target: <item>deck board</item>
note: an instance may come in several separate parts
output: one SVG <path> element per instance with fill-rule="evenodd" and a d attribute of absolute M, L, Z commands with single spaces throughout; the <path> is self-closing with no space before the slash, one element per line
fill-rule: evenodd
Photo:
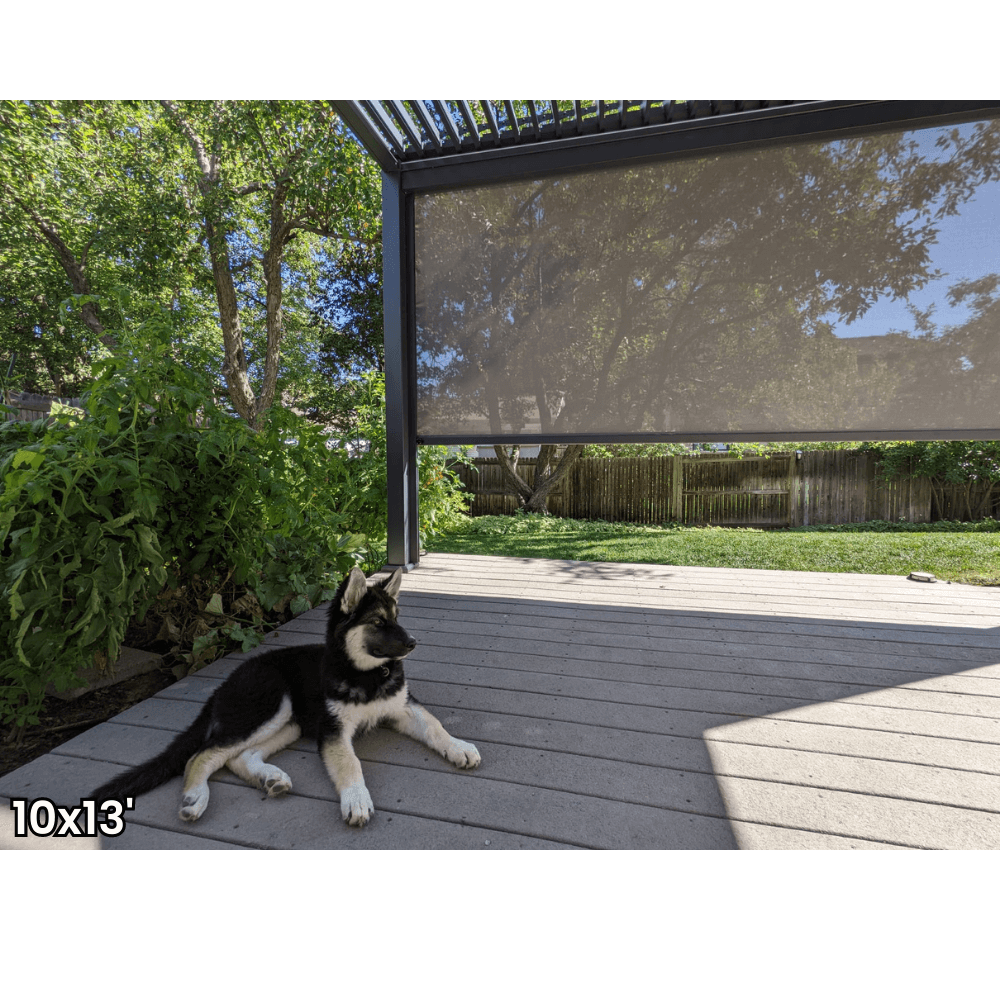
<path fill-rule="evenodd" d="M 420 642 L 406 665 L 411 688 L 454 735 L 477 743 L 484 761 L 476 772 L 458 772 L 425 748 L 382 730 L 360 739 L 357 747 L 377 811 L 367 829 L 347 829 L 315 748 L 302 740 L 273 759 L 293 777 L 294 792 L 280 800 L 265 800 L 227 771 L 213 779 L 210 809 L 193 827 L 177 820 L 178 779 L 143 798 L 110 848 L 639 849 L 995 849 L 1000 847 L 1000 592 L 992 588 L 920 583 L 888 577 L 575 562 L 430 554 L 403 581 L 400 619 Z M 194 719 L 201 704 L 246 654 L 226 657 L 0 780 L 0 794 L 71 802 L 127 765 L 151 756 Z M 323 640 L 322 608 L 283 626 L 267 644 L 314 643 Z"/>

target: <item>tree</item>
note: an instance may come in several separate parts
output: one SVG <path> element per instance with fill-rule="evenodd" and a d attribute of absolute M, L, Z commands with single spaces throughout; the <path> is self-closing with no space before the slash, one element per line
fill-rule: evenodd
<path fill-rule="evenodd" d="M 112 327 L 122 326 L 121 311 L 141 313 L 127 318 L 142 319 L 151 309 L 177 302 L 192 284 L 188 211 L 168 180 L 176 173 L 176 159 L 162 142 L 155 115 L 142 103 L 66 101 L 0 101 L 0 331 L 3 348 L 16 353 L 28 387 L 70 394 L 80 390 L 89 375 L 89 362 L 117 346 Z M 61 308 L 64 301 L 72 298 L 70 309 Z"/>
<path fill-rule="evenodd" d="M 219 352 L 219 392 L 253 427 L 277 398 L 302 404 L 304 396 L 324 395 L 314 368 L 323 344 L 311 322 L 323 264 L 345 250 L 360 260 L 378 244 L 380 201 L 377 169 L 347 133 L 326 102 L 9 102 L 0 103 L 0 363 L 16 351 L 19 384 L 42 391 L 77 393 L 87 385 L 91 361 L 119 348 L 115 335 L 163 306 L 184 315 L 175 349 L 182 354 L 189 342 Z M 287 330 L 298 335 L 281 355 Z"/>
<path fill-rule="evenodd" d="M 210 263 L 224 347 L 223 374 L 233 408 L 253 427 L 275 400 L 279 371 L 280 347 L 286 331 L 284 305 L 288 282 L 314 265 L 318 237 L 372 243 L 377 239 L 380 205 L 372 165 L 344 130 L 328 102 L 161 102 L 167 118 L 187 145 L 195 172 L 185 191 L 200 224 Z M 256 324 L 264 340 L 257 391 L 252 387 L 245 340 L 247 323 Z M 246 271 L 263 296 L 241 295 L 240 280 Z"/>
<path fill-rule="evenodd" d="M 342 244 L 336 254 L 328 255 L 317 285 L 318 299 L 314 309 L 314 322 L 321 330 L 321 344 L 320 361 L 334 380 L 340 381 L 357 376 L 361 372 L 383 372 L 384 366 L 381 229 L 374 242 L 351 242 Z"/>
<path fill-rule="evenodd" d="M 381 230 L 374 241 L 335 242 L 331 251 L 322 255 L 311 298 L 309 328 L 315 339 L 307 361 L 313 378 L 309 393 L 310 417 L 326 424 L 344 428 L 351 423 L 367 395 L 366 380 L 370 373 L 384 373 Z"/>

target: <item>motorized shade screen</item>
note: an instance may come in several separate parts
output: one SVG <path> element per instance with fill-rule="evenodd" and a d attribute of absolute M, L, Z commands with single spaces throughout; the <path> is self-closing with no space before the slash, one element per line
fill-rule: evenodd
<path fill-rule="evenodd" d="M 747 148 L 529 180 L 414 195 L 418 436 L 487 442 L 496 435 L 634 438 L 745 440 L 784 434 L 804 440 L 823 435 L 972 437 L 997 428 L 1000 372 L 1000 123 L 991 120 L 790 145 Z"/>

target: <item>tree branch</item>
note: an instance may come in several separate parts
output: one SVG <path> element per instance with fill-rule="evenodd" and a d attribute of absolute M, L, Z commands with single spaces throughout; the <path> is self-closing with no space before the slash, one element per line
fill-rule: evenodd
<path fill-rule="evenodd" d="M 19 198 L 12 194 L 12 200 L 32 221 L 37 231 L 54 252 L 68 279 L 74 294 L 81 295 L 90 295 L 91 291 L 84 264 L 78 261 L 53 225 L 39 215 L 34 208 L 26 204 Z M 88 302 L 81 307 L 81 316 L 86 326 L 107 346 L 112 348 L 117 345 L 115 339 L 106 333 L 98 317 L 94 303 Z"/>
<path fill-rule="evenodd" d="M 320 237 L 337 239 L 347 242 L 359 243 L 368 246 L 378 246 L 381 242 L 381 237 L 377 235 L 373 237 L 363 237 L 352 234 L 344 233 L 324 227 L 310 225 L 304 222 L 296 220 L 289 223 L 289 229 L 300 230 L 311 233 Z"/>
<path fill-rule="evenodd" d="M 217 167 L 217 163 L 213 164 L 208 155 L 201 139 L 191 126 L 181 114 L 179 109 L 174 101 L 161 100 L 160 103 L 175 121 L 187 139 L 193 150 L 200 170 L 205 180 L 215 180 L 213 166 Z"/>

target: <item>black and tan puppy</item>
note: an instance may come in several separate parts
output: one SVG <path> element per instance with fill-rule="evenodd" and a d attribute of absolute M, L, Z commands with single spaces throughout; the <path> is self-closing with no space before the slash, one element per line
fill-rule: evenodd
<path fill-rule="evenodd" d="M 317 740 L 321 758 L 340 796 L 342 818 L 352 825 L 363 826 L 375 810 L 352 744 L 356 736 L 383 723 L 423 743 L 460 768 L 475 768 L 482 761 L 475 745 L 451 737 L 436 718 L 411 697 L 401 663 L 417 643 L 397 621 L 397 602 L 402 573 L 397 569 L 387 580 L 369 587 L 363 573 L 355 567 L 341 585 L 329 608 L 326 643 L 273 649 L 245 661 L 214 692 L 191 727 L 177 737 L 161 754 L 103 785 L 92 794 L 98 803 L 140 795 L 183 773 L 184 781 L 180 818 L 194 822 L 204 813 L 209 801 L 209 777 L 224 765 L 245 781 L 275 797 L 292 790 L 290 776 L 266 760 L 302 736 Z"/>

